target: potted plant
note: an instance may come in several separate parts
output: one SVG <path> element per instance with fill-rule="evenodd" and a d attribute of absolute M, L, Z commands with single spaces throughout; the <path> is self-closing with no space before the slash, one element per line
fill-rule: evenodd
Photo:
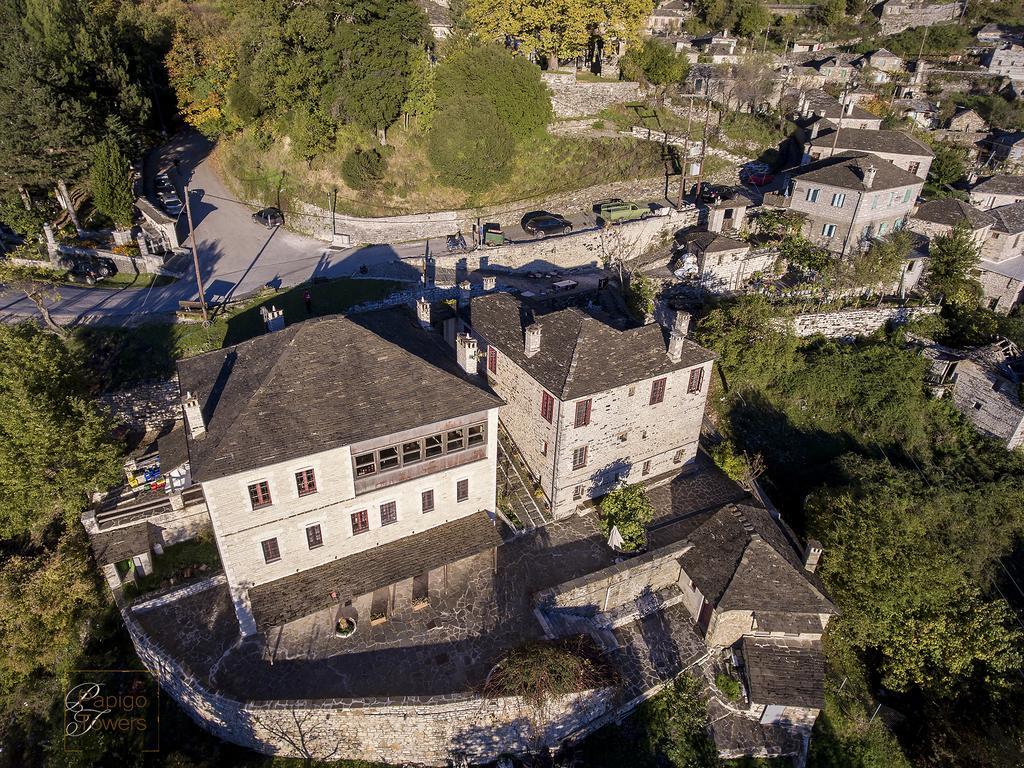
<path fill-rule="evenodd" d="M 335 634 L 339 637 L 349 637 L 356 631 L 357 624 L 354 618 L 345 616 L 339 616 L 335 624 Z"/>
<path fill-rule="evenodd" d="M 624 554 L 638 554 L 646 550 L 647 543 L 646 528 L 653 518 L 654 509 L 643 486 L 638 484 L 620 486 L 606 495 L 600 503 L 600 519 L 603 533 L 609 537 L 609 545 L 617 552 Z"/>

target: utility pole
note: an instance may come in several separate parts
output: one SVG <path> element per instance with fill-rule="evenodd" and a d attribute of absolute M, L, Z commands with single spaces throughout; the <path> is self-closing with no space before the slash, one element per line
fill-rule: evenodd
<path fill-rule="evenodd" d="M 840 101 L 840 114 L 837 126 L 834 132 L 832 145 L 829 157 L 833 157 L 835 155 L 839 133 L 842 128 L 843 117 L 845 113 L 846 103 L 848 97 L 849 83 L 847 83 L 844 87 L 842 98 Z"/>
<path fill-rule="evenodd" d="M 703 181 L 705 156 L 707 145 L 707 136 L 710 113 L 709 85 L 706 84 L 705 111 L 705 115 L 702 132 L 702 140 L 698 174 L 696 186 L 696 198 L 695 203 L 699 201 Z"/>
<path fill-rule="evenodd" d="M 205 295 L 205 291 L 201 275 L 195 235 L 190 205 L 190 190 L 187 184 L 184 187 L 185 204 L 187 221 L 189 228 L 189 235 L 199 296 L 199 300 L 201 305 L 204 326 L 209 326 L 209 320 Z"/>

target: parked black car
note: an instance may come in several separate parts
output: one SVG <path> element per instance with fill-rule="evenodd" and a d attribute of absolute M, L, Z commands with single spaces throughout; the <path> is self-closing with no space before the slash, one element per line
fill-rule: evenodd
<path fill-rule="evenodd" d="M 260 210 L 252 215 L 252 221 L 265 227 L 271 229 L 283 225 L 284 221 L 283 213 L 277 207 L 269 207 Z"/>
<path fill-rule="evenodd" d="M 572 231 L 574 225 L 562 216 L 544 211 L 540 211 L 525 215 L 522 221 L 522 227 L 528 233 L 536 237 L 542 237 L 552 234 L 567 234 Z"/>
<path fill-rule="evenodd" d="M 690 190 L 690 195 L 696 198 L 701 202 L 708 204 L 713 204 L 719 202 L 723 196 L 722 191 L 705 182 L 700 185 L 700 190 L 699 197 L 696 183 Z"/>
<path fill-rule="evenodd" d="M 69 282 L 92 285 L 99 281 L 117 274 L 117 267 L 113 260 L 106 257 L 94 256 L 62 256 L 58 264 L 68 271 L 68 278 Z"/>

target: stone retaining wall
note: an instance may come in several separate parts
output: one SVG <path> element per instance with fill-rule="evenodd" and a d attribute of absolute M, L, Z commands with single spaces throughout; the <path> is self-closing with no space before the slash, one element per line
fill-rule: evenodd
<path fill-rule="evenodd" d="M 806 337 L 818 334 L 831 338 L 850 338 L 871 333 L 888 324 L 902 324 L 923 316 L 939 314 L 940 306 L 924 306 L 922 307 L 885 307 L 796 315 L 790 321 L 794 331 L 798 337 Z"/>
<path fill-rule="evenodd" d="M 616 701 L 615 689 L 600 689 L 574 694 L 548 705 L 542 712 L 519 697 L 484 698 L 473 695 L 423 698 L 404 697 L 391 701 L 372 702 L 348 700 L 241 702 L 212 691 L 149 639 L 129 610 L 124 610 L 124 620 L 142 662 L 157 678 L 164 691 L 202 727 L 222 739 L 263 753 L 307 759 L 356 759 L 378 762 L 444 765 L 459 755 L 471 763 L 489 762 L 503 754 L 533 752 L 544 746 L 554 747 L 566 738 L 580 734 L 612 708 Z"/>
<path fill-rule="evenodd" d="M 556 117 L 579 117 L 595 114 L 613 104 L 638 100 L 642 96 L 639 83 L 627 81 L 610 81 L 604 82 L 578 81 L 574 73 L 544 72 L 541 76 L 551 92 L 553 110 Z"/>

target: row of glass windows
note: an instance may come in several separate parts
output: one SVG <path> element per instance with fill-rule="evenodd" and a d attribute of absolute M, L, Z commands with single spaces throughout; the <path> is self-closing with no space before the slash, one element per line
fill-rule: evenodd
<path fill-rule="evenodd" d="M 364 477 L 410 465 L 426 460 L 485 444 L 486 440 L 486 424 L 482 423 L 438 433 L 417 439 L 355 455 L 355 473 L 357 478 Z"/>
<path fill-rule="evenodd" d="M 353 536 L 367 532 L 370 528 L 369 510 L 361 510 L 350 514 L 351 531 Z M 393 524 L 398 521 L 397 501 L 388 501 L 379 505 L 379 522 L 381 527 Z M 324 537 L 320 523 L 307 526 L 305 530 L 308 549 L 313 550 L 324 545 Z M 282 559 L 278 541 L 276 537 L 260 542 L 266 564 Z M 421 491 L 421 513 L 431 513 L 435 508 L 434 489 Z M 456 501 L 461 504 L 469 499 L 469 479 L 463 479 L 456 482 Z"/>

